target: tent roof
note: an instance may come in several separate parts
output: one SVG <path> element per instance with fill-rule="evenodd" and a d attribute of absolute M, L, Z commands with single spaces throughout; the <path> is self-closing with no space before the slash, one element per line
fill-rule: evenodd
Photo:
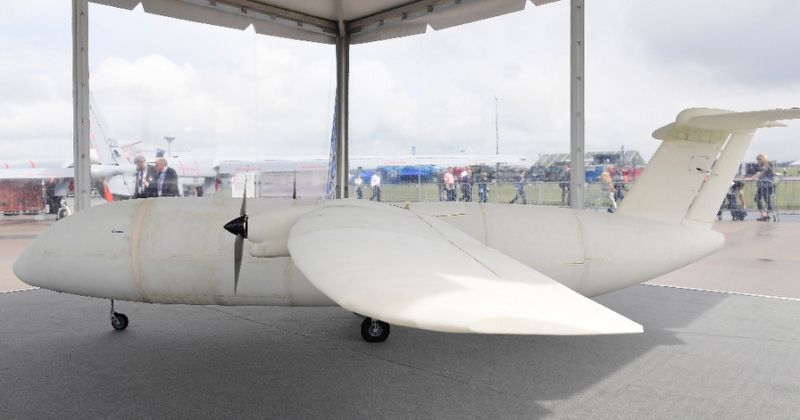
<path fill-rule="evenodd" d="M 334 43 L 340 32 L 348 32 L 352 44 L 369 42 L 425 33 L 428 27 L 438 30 L 522 10 L 528 1 L 538 5 L 555 2 L 559 0 L 318 0 L 89 0 L 94 3 L 103 4 L 131 10 L 141 4 L 145 12 L 191 21 L 243 30 L 252 25 L 257 33 L 313 42 Z"/>

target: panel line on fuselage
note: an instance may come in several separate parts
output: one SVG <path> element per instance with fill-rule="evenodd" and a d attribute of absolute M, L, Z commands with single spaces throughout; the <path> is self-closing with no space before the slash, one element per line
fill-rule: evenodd
<path fill-rule="evenodd" d="M 141 267 L 141 258 L 140 253 L 141 239 L 143 228 L 149 208 L 154 200 L 150 199 L 141 199 L 136 207 L 131 229 L 130 243 L 131 263 L 131 270 L 133 286 L 137 290 L 143 302 L 149 302 L 150 300 L 145 291 L 143 277 Z"/>

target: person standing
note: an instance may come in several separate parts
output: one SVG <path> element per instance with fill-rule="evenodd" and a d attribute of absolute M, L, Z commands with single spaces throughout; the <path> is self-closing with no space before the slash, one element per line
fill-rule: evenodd
<path fill-rule="evenodd" d="M 608 170 L 604 170 L 601 175 L 600 178 L 604 195 L 610 201 L 610 205 L 608 209 L 608 213 L 614 213 L 617 208 L 617 204 L 615 198 L 615 194 L 616 190 L 611 176 Z"/>
<path fill-rule="evenodd" d="M 515 204 L 513 203 L 519 202 L 522 204 L 527 204 L 527 202 L 524 190 L 525 183 L 526 179 L 524 170 L 519 172 L 519 177 L 515 185 L 515 196 L 510 202 L 510 204 Z"/>
<path fill-rule="evenodd" d="M 445 189 L 446 191 L 447 201 L 455 201 L 456 192 L 455 191 L 455 178 L 453 174 L 453 168 L 448 168 L 446 173 L 445 173 L 443 178 L 444 182 Z"/>
<path fill-rule="evenodd" d="M 759 154 L 756 159 L 759 165 L 759 170 L 753 175 L 744 179 L 748 181 L 757 180 L 757 189 L 755 197 L 756 204 L 762 216 L 756 220 L 763 221 L 769 221 L 769 213 L 773 211 L 773 207 L 772 198 L 774 182 L 774 171 L 772 165 L 768 160 L 767 156 L 763 154 Z"/>
<path fill-rule="evenodd" d="M 155 165 L 158 175 L 156 182 L 156 187 L 155 189 L 157 197 L 175 197 L 179 196 L 178 177 L 174 169 L 168 167 L 167 160 L 164 158 L 158 158 Z"/>
<path fill-rule="evenodd" d="M 470 168 L 466 167 L 461 173 L 460 180 L 461 184 L 462 196 L 462 201 L 467 202 L 472 202 L 472 176 Z"/>
<path fill-rule="evenodd" d="M 624 177 L 620 169 L 616 169 L 613 178 L 615 192 L 614 193 L 615 201 L 621 201 L 624 197 L 624 191 L 628 191 L 625 185 Z"/>
<path fill-rule="evenodd" d="M 559 186 L 561 190 L 561 205 L 567 207 L 571 206 L 570 183 L 570 168 L 571 167 L 567 166 L 560 176 Z"/>
<path fill-rule="evenodd" d="M 362 173 L 363 172 L 362 167 L 359 166 L 355 175 L 354 180 L 354 184 L 356 188 L 356 191 L 357 199 L 362 199 L 363 197 L 362 186 L 363 184 Z"/>
<path fill-rule="evenodd" d="M 444 185 L 444 174 L 447 172 L 443 170 L 439 173 L 437 173 L 436 178 L 436 182 L 438 187 L 439 201 L 445 201 L 447 200 L 446 193 Z"/>
<path fill-rule="evenodd" d="M 481 203 L 488 203 L 488 194 L 489 190 L 488 185 L 488 177 L 486 172 L 482 172 L 478 180 L 477 185 L 478 183 L 479 201 Z"/>
<path fill-rule="evenodd" d="M 370 185 L 372 189 L 372 194 L 371 201 L 376 201 L 381 202 L 381 178 L 377 171 L 372 174 Z"/>
<path fill-rule="evenodd" d="M 155 189 L 157 174 L 156 169 L 151 165 L 147 164 L 146 159 L 140 155 L 135 157 L 134 162 L 137 170 L 136 174 L 135 189 L 132 199 L 135 199 L 151 197 L 155 196 Z"/>

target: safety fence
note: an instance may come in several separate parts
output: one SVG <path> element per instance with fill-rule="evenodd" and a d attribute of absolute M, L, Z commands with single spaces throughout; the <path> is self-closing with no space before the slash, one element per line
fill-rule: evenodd
<path fill-rule="evenodd" d="M 515 202 L 521 204 L 544 205 L 569 206 L 568 189 L 565 184 L 558 182 L 525 182 L 523 188 L 524 196 L 517 197 L 517 183 L 491 182 L 486 184 L 488 188 L 486 202 L 495 203 L 508 203 L 517 198 Z M 447 191 L 441 183 L 426 183 L 407 183 L 385 184 L 381 187 L 381 200 L 388 202 L 423 202 L 448 201 Z M 800 178 L 780 179 L 773 188 L 773 203 L 776 208 L 785 213 L 800 213 Z M 589 208 L 604 209 L 610 204 L 601 183 L 586 183 L 585 206 Z M 455 194 L 449 198 L 459 201 L 480 201 L 480 183 L 455 183 Z M 744 188 L 744 207 L 748 209 L 756 209 L 755 197 L 757 189 L 757 181 L 746 181 Z M 361 186 L 362 197 L 368 200 L 372 195 L 372 189 L 368 186 Z M 634 186 L 636 182 L 624 183 L 621 201 Z M 356 197 L 356 187 L 351 185 L 351 196 Z"/>

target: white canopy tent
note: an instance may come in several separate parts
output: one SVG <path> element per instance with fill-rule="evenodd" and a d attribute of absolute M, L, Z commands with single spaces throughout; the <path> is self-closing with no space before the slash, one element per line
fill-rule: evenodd
<path fill-rule="evenodd" d="M 560 0 L 254 0 L 91 0 L 92 2 L 131 10 L 141 5 L 145 12 L 191 21 L 243 30 L 252 26 L 256 33 L 312 42 L 335 44 L 337 64 L 337 137 L 335 189 L 337 198 L 348 197 L 348 109 L 349 49 L 350 45 L 425 33 L 428 27 L 438 30 L 523 10 L 529 1 L 537 6 Z M 88 207 L 90 201 L 88 37 L 88 0 L 73 0 L 73 74 L 76 210 Z M 570 0 L 572 13 L 572 89 L 571 114 L 572 118 L 571 149 L 574 155 L 583 157 L 583 26 L 584 0 Z M 583 167 L 572 169 L 572 204 L 579 207 L 583 206 Z"/>

